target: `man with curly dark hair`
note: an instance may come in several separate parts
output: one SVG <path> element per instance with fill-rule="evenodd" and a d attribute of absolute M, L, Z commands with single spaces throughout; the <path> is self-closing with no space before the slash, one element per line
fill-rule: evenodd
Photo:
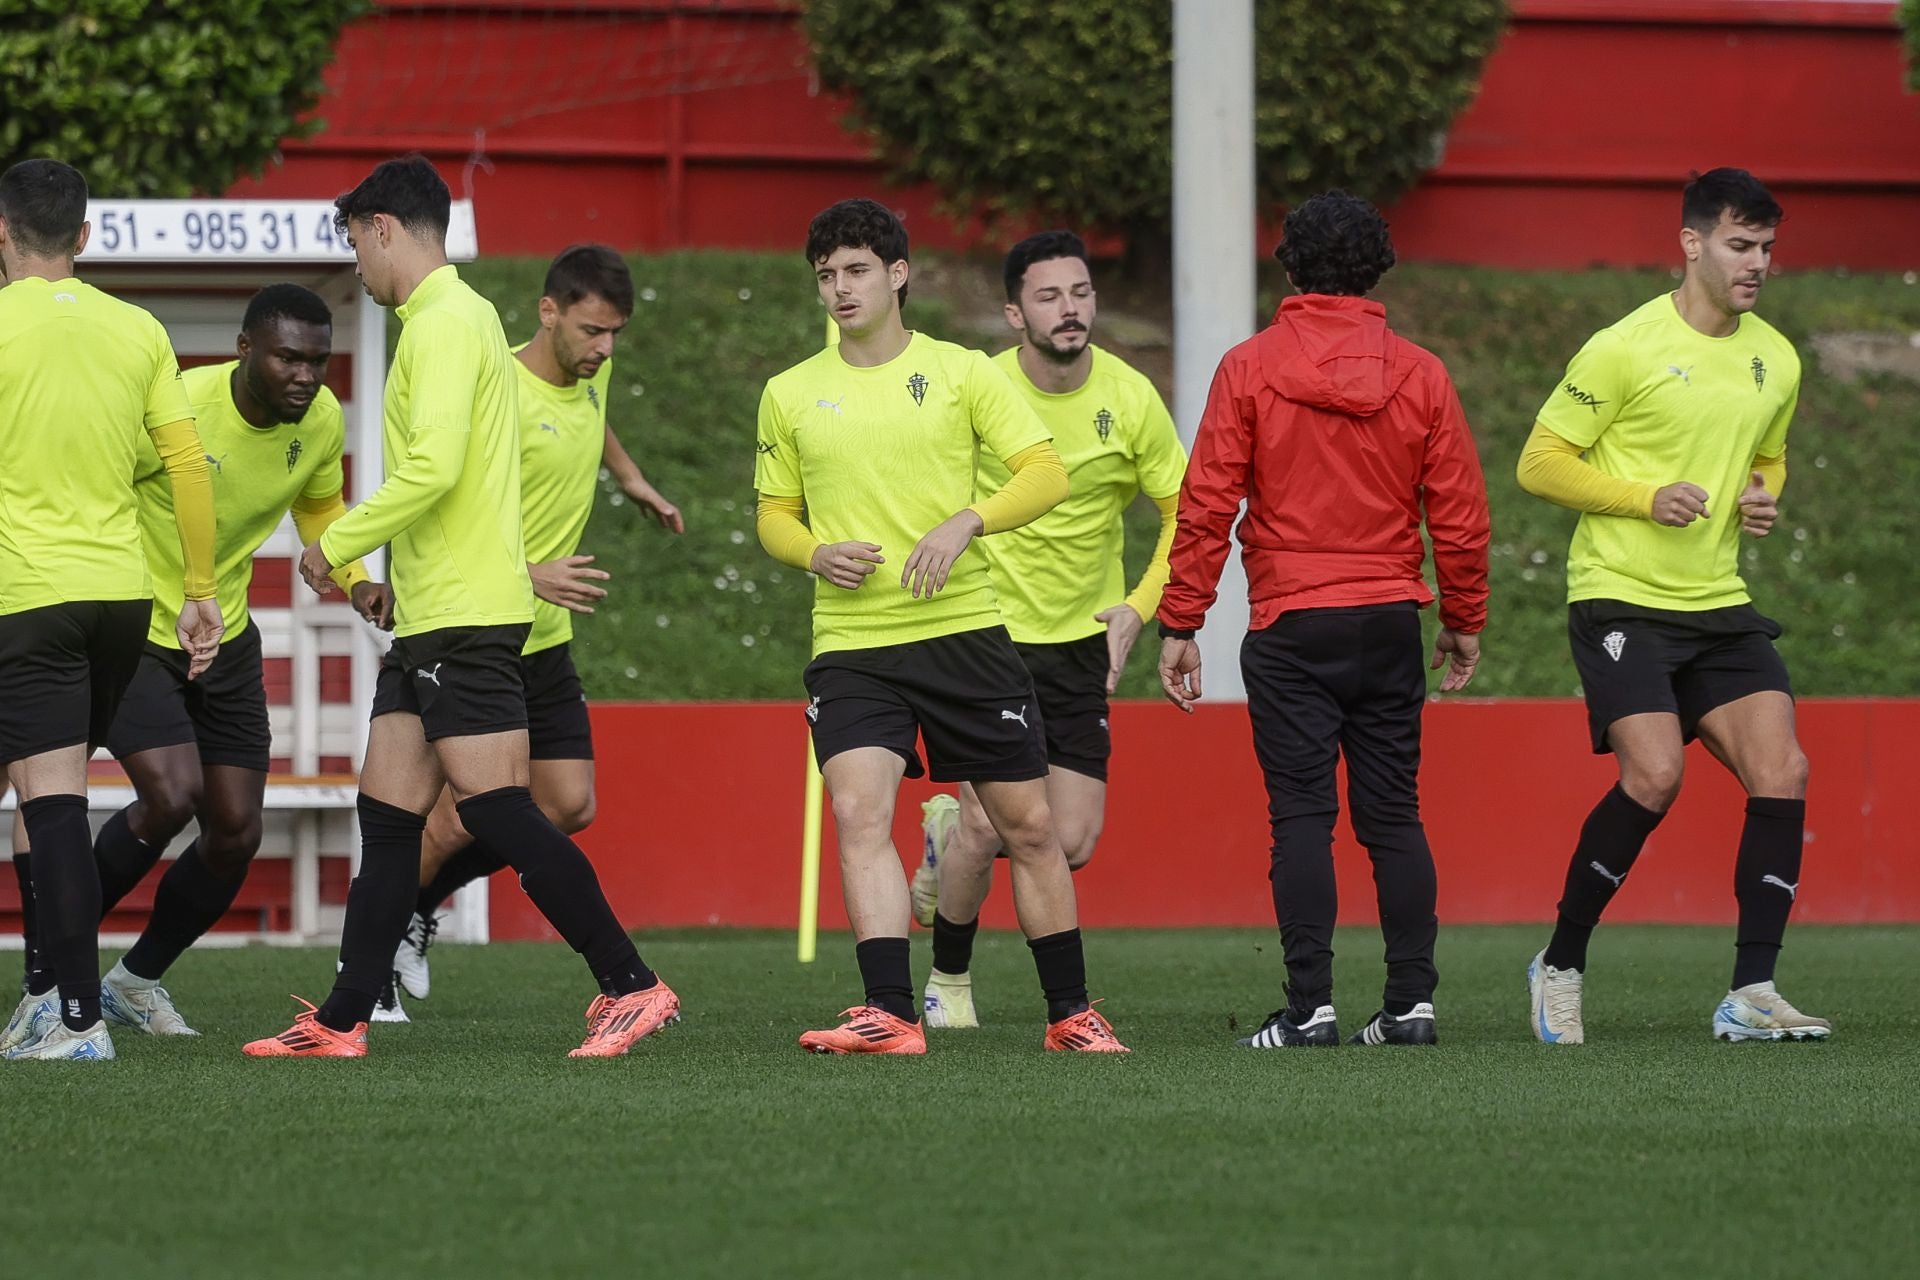
<path fill-rule="evenodd" d="M 1371 203 L 1335 190 L 1291 210 L 1276 255 L 1299 295 L 1284 300 L 1270 327 L 1228 352 L 1216 372 L 1180 497 L 1171 579 L 1159 609 L 1162 688 L 1186 712 L 1201 697 L 1201 662 L 1195 635 L 1212 603 L 1236 518 L 1250 592 L 1251 626 L 1240 655 L 1257 753 L 1270 799 L 1272 892 L 1287 974 L 1287 999 L 1243 1045 L 1261 1049 L 1338 1044 L 1330 968 L 1337 901 L 1330 837 L 1338 810 L 1334 766 L 1346 757 L 1351 826 L 1371 856 L 1386 947 L 1387 979 L 1382 1009 L 1352 1039 L 1359 1044 L 1434 1044 L 1436 878 L 1417 799 L 1421 714 L 1426 695 L 1418 609 L 1435 601 L 1423 578 L 1422 522 L 1433 542 L 1442 622 L 1431 666 L 1449 666 L 1440 690 L 1462 690 L 1473 677 L 1486 615 L 1489 515 L 1478 456 L 1449 376 L 1439 359 L 1391 331 L 1382 306 L 1364 297 L 1395 261 L 1386 223 Z"/>

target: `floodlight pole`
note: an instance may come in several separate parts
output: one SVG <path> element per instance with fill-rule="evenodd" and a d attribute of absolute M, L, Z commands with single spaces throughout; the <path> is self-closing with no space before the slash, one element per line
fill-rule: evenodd
<path fill-rule="evenodd" d="M 1184 443 L 1191 449 L 1217 363 L 1224 352 L 1254 332 L 1255 316 L 1254 24 L 1252 0 L 1173 0 L 1173 208 L 1174 414 Z M 1205 696 L 1210 700 L 1245 700 L 1237 653 L 1249 619 L 1244 572 L 1237 551 L 1229 556 L 1219 584 L 1219 597 L 1199 635 Z"/>

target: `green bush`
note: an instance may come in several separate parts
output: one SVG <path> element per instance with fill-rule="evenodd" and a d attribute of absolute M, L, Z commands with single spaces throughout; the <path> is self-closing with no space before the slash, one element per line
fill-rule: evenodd
<path fill-rule="evenodd" d="M 1920 0 L 1902 0 L 1898 12 L 1898 19 L 1904 32 L 1908 63 L 1907 86 L 1910 90 L 1920 91 Z"/>
<path fill-rule="evenodd" d="M 344 24 L 370 8 L 368 0 L 336 0 L 322 4 L 267 0 L 12 0 L 0 31 L 0 166 L 40 155 L 61 159 L 80 169 L 96 194 L 124 197 L 176 197 L 224 191 L 242 173 L 259 173 L 283 137 L 311 135 L 323 122 L 298 118 L 313 106 L 322 87 L 321 76 Z"/>
<path fill-rule="evenodd" d="M 823 84 L 855 95 L 862 122 L 881 140 L 902 179 L 931 181 L 959 208 L 1060 218 L 1081 226 L 1142 232 L 1166 227 L 1171 213 L 1171 7 L 1163 0 L 1087 0 L 1068 7 L 1041 0 L 811 0 L 804 19 Z M 1475 91 L 1480 66 L 1504 27 L 1505 0 L 1256 0 L 1256 139 L 1260 198 L 1270 208 L 1337 185 L 1383 201 L 1405 190 L 1435 158 L 1437 140 Z"/>

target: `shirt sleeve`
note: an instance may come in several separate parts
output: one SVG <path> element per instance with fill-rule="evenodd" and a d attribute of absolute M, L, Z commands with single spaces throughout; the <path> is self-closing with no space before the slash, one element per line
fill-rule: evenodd
<path fill-rule="evenodd" d="M 1536 419 L 1554 434 L 1584 450 L 1591 447 L 1615 420 L 1633 387 L 1625 342 L 1611 330 L 1602 330 L 1592 336 L 1571 361 L 1557 389 L 1547 399 Z"/>
<path fill-rule="evenodd" d="M 1756 456 L 1773 459 L 1785 457 L 1788 431 L 1796 409 L 1800 386 L 1800 369 L 1796 358 L 1792 368 L 1792 381 L 1785 400 L 1756 447 Z"/>
<path fill-rule="evenodd" d="M 1421 475 L 1423 502 L 1440 592 L 1440 613 L 1443 624 L 1456 631 L 1475 634 L 1484 628 L 1487 619 L 1490 518 L 1485 482 L 1475 443 L 1452 381 L 1441 372 Z"/>
<path fill-rule="evenodd" d="M 1142 434 L 1136 446 L 1135 463 L 1140 490 L 1153 500 L 1177 498 L 1187 465 L 1187 455 L 1179 439 L 1176 424 L 1157 390 L 1149 384 L 1143 388 L 1145 397 Z"/>
<path fill-rule="evenodd" d="M 147 391 L 144 413 L 144 426 L 149 433 L 173 423 L 193 420 L 194 413 L 175 357 L 163 326 L 156 320 L 153 325 L 155 347 L 153 373 Z"/>
<path fill-rule="evenodd" d="M 344 489 L 344 423 L 336 401 L 329 415 L 333 421 L 326 425 L 326 443 L 322 458 L 311 474 L 302 492 L 303 497 L 317 500 L 333 498 L 341 495 Z"/>
<path fill-rule="evenodd" d="M 1230 549 L 1232 527 L 1248 490 L 1253 442 L 1252 400 L 1237 393 L 1231 352 L 1216 370 L 1180 493 L 1177 528 L 1170 554 L 1170 580 L 1159 605 L 1159 620 L 1167 627 L 1179 630 L 1198 630 L 1216 597 L 1219 577 Z"/>
<path fill-rule="evenodd" d="M 1035 445 L 1052 442 L 1051 433 L 1032 408 L 1019 394 L 1002 369 L 981 351 L 970 352 L 964 385 L 973 431 L 984 447 L 1008 465 L 1014 456 Z"/>
<path fill-rule="evenodd" d="M 792 432 L 770 382 L 763 391 L 759 408 L 754 475 L 755 488 L 763 495 L 797 498 L 804 494 L 801 469 Z"/>

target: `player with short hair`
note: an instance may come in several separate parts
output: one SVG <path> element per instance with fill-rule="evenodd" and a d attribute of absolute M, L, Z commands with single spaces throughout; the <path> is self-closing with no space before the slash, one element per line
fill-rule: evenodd
<path fill-rule="evenodd" d="M 142 548 L 133 475 L 143 433 L 169 478 L 179 550 L 179 612 L 174 629 L 192 679 L 214 663 L 223 631 L 214 578 L 214 516 L 206 461 L 166 331 L 152 315 L 74 278 L 74 259 L 88 243 L 87 185 L 79 172 L 58 160 L 32 158 L 0 173 L 0 424 L 0 699 L 0 760 L 15 791 L 28 848 L 14 857 L 24 900 L 31 900 L 39 970 L 0 1038 L 8 1059 L 112 1059 L 115 1051 L 102 1015 L 98 952 L 101 888 L 88 816 L 87 760 L 106 732 L 141 658 L 155 589 Z"/>
<path fill-rule="evenodd" d="M 836 818 L 842 880 L 866 997 L 837 1028 L 805 1032 L 798 1043 L 816 1053 L 924 1054 L 927 1045 L 913 997 L 909 959 L 910 893 L 890 833 L 900 779 L 930 771 L 935 781 L 970 782 L 1010 857 L 1016 904 L 1049 1008 L 1044 1044 L 1049 1050 L 1125 1051 L 1089 1001 L 1071 876 L 1047 806 L 1045 737 L 1034 688 L 1004 627 L 984 556 L 967 553 L 975 538 L 1024 525 L 1067 497 L 1067 476 L 1045 428 L 985 355 L 906 330 L 900 315 L 909 284 L 908 234 L 896 215 L 874 200 L 838 202 L 812 219 L 804 253 L 842 340 L 768 381 L 761 401 L 756 449 L 757 532 L 774 559 L 817 575 L 806 717 Z M 1011 473 L 997 493 L 974 500 L 975 451 L 993 452 Z M 926 739 L 927 769 L 916 751 L 916 736 Z"/>
<path fill-rule="evenodd" d="M 299 1014 L 288 1031 L 244 1046 L 253 1056 L 362 1057 L 367 1053 L 367 1021 L 387 979 L 417 894 L 423 830 L 442 788 L 451 786 L 462 821 L 505 855 L 538 908 L 585 961 L 602 989 L 588 1008 L 588 1035 L 572 1057 L 614 1056 L 677 1016 L 678 998 L 641 959 L 614 914 L 585 855 L 538 809 L 530 792 L 526 701 L 520 660 L 535 614 L 521 525 L 517 377 L 497 314 L 446 259 L 451 193 L 429 162 L 417 154 L 385 162 L 336 202 L 335 225 L 353 245 L 359 277 L 375 302 L 394 307 L 403 324 L 383 403 L 386 478 L 377 491 L 303 550 L 299 567 L 309 586 L 323 592 L 334 569 L 383 544 L 390 546 L 396 636 L 379 669 L 358 801 L 363 862 L 348 894 L 339 973 L 326 1003 Z"/>
<path fill-rule="evenodd" d="M 1786 471 L 1786 440 L 1800 385 L 1800 361 L 1791 343 L 1753 311 L 1769 270 L 1782 209 L 1760 181 L 1742 169 L 1718 168 L 1694 177 L 1682 195 L 1683 282 L 1590 338 L 1542 409 L 1518 465 L 1519 484 L 1533 494 L 1581 512 L 1568 559 L 1569 637 L 1585 695 L 1593 751 L 1614 754 L 1620 779 L 1587 816 L 1571 858 L 1552 939 L 1529 965 L 1530 1019 L 1535 1036 L 1546 1043 L 1583 1043 L 1583 983 L 1590 933 L 1681 789 L 1685 744 L 1697 737 L 1738 779 L 1749 797 L 1734 872 L 1738 919 L 1732 980 L 1710 1023 L 1714 1037 L 1733 1041 L 1823 1039 L 1831 1023 L 1800 1013 L 1774 989 L 1775 965 L 1800 880 L 1808 763 L 1796 737 L 1791 679 L 1774 643 L 1782 628 L 1756 610 L 1739 571 L 1740 534 L 1764 538 L 1775 522 Z"/>
<path fill-rule="evenodd" d="M 1153 617 L 1166 579 L 1185 455 L 1171 416 L 1149 379 L 1091 340 L 1098 309 L 1084 242 L 1074 233 L 1057 229 L 1031 236 L 1014 245 L 1004 261 L 1005 318 L 1021 340 L 994 359 L 1046 427 L 1069 475 L 1070 496 L 1038 519 L 980 543 L 1008 631 L 1033 683 L 1045 728 L 1048 804 L 1071 870 L 1087 866 L 1102 829 L 1110 747 L 1108 702 L 1146 619 Z M 933 931 L 933 962 L 922 1002 L 928 1027 L 977 1027 L 970 970 L 973 943 L 1000 841 L 970 785 L 962 782 L 957 798 L 944 792 L 924 804 L 924 857 L 911 883 L 915 916 Z M 1123 511 L 1143 491 L 1160 511 L 1161 530 L 1152 558 L 1131 594 L 1125 589 Z M 1007 468 L 988 452 L 979 454 L 975 494 L 984 498 L 1007 482 Z"/>
<path fill-rule="evenodd" d="M 519 394 L 522 519 L 536 602 L 535 622 L 521 659 L 528 707 L 532 795 L 559 830 L 571 836 L 592 823 L 595 807 L 595 772 L 590 718 L 572 657 L 573 613 L 592 614 L 610 576 L 579 550 L 597 492 L 598 468 L 605 466 L 634 504 L 676 535 L 686 528 L 680 511 L 649 483 L 618 440 L 607 420 L 614 341 L 633 317 L 635 292 L 627 265 L 617 252 L 602 244 L 579 244 L 563 250 L 550 264 L 538 305 L 539 326 L 530 340 L 515 350 Z M 394 968 L 407 993 L 422 999 L 430 993 L 429 951 L 437 931 L 439 909 L 458 889 L 506 867 L 494 851 L 474 841 L 460 822 L 450 791 L 443 793 L 428 821 L 423 850 L 420 893 Z"/>

